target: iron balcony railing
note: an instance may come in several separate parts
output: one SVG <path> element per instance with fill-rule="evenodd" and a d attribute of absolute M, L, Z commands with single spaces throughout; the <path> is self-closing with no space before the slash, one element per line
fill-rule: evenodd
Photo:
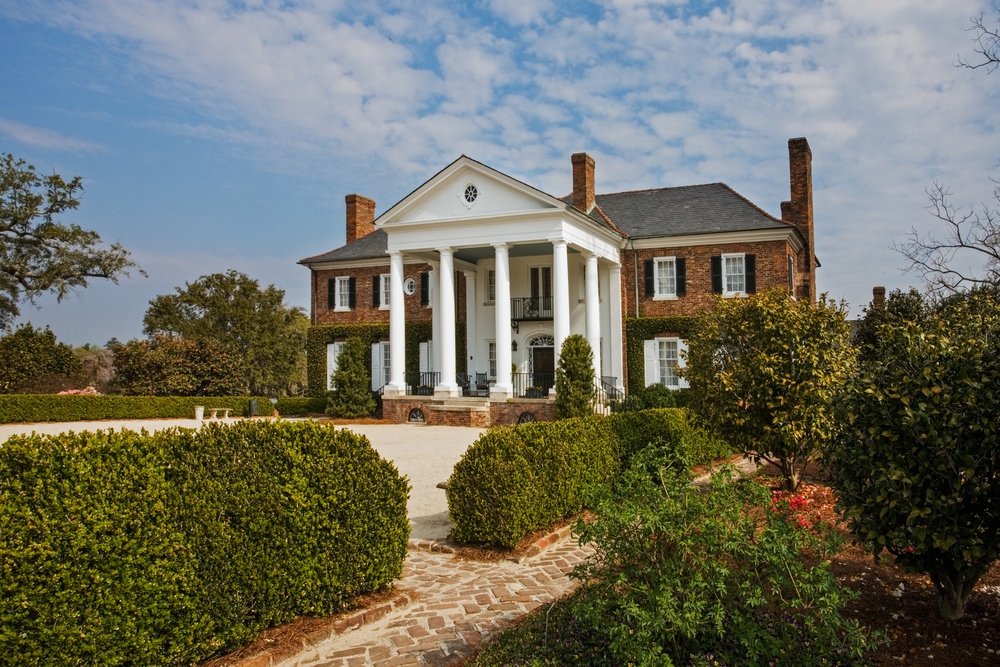
<path fill-rule="evenodd" d="M 439 385 L 440 377 L 440 372 L 405 372 L 406 392 L 407 395 L 433 396 L 435 386 Z"/>
<path fill-rule="evenodd" d="M 513 373 L 512 378 L 515 398 L 548 398 L 550 388 L 554 386 L 555 373 Z"/>
<path fill-rule="evenodd" d="M 553 299 L 550 295 L 546 297 L 520 297 L 511 299 L 511 319 L 517 321 L 536 321 L 553 320 Z"/>

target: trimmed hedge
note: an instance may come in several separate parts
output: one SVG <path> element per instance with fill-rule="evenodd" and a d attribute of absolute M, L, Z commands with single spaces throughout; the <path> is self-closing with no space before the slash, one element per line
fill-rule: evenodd
<path fill-rule="evenodd" d="M 289 398 L 279 398 L 275 406 L 280 416 L 297 416 L 304 417 L 311 413 L 324 413 L 327 406 L 327 398 L 287 397 Z"/>
<path fill-rule="evenodd" d="M 528 533 L 581 510 L 588 505 L 596 489 L 612 486 L 623 468 L 635 453 L 656 441 L 667 453 L 693 463 L 707 462 L 729 454 L 728 448 L 691 425 L 685 409 L 660 409 L 602 417 L 598 416 L 491 429 L 479 437 L 458 462 L 448 482 L 448 501 L 451 518 L 455 525 L 452 534 L 457 541 L 486 544 L 512 549 Z"/>
<path fill-rule="evenodd" d="M 270 416 L 273 410 L 273 405 L 268 398 L 240 396 L 212 397 L 97 396 L 77 395 L 42 395 L 21 394 L 17 395 L 0 395 L 0 423 L 33 422 L 59 422 L 119 419 L 184 418 L 193 419 L 195 406 L 203 406 L 207 409 L 219 407 L 232 409 L 235 415 L 248 415 L 250 399 L 256 398 L 258 402 L 258 414 Z"/>
<path fill-rule="evenodd" d="M 330 614 L 341 610 L 352 597 L 387 586 L 401 574 L 409 532 L 406 510 L 409 483 L 359 435 L 310 423 L 255 421 L 226 426 L 211 423 L 200 430 L 171 429 L 148 435 L 126 431 L 13 437 L 0 448 L 0 634 L 0 655 L 15 656 L 22 665 L 189 665 L 251 641 L 264 628 L 306 614 Z"/>
<path fill-rule="evenodd" d="M 685 340 L 693 335 L 696 325 L 696 320 L 695 316 L 677 315 L 661 317 L 626 317 L 625 322 L 626 352 L 626 363 L 629 370 L 628 379 L 627 394 L 633 394 L 639 392 L 645 387 L 644 368 L 644 341 L 651 339 L 662 333 L 675 333 Z M 680 408 L 686 405 L 686 396 L 677 402 Z"/>

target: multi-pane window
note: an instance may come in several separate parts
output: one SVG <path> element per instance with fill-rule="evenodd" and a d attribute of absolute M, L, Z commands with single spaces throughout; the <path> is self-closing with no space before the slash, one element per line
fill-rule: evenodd
<path fill-rule="evenodd" d="M 487 302 L 493 303 L 496 299 L 496 273 L 494 269 L 487 269 Z"/>
<path fill-rule="evenodd" d="M 788 274 L 788 283 L 790 291 L 794 297 L 795 290 L 794 267 L 794 258 L 791 254 L 787 256 Z"/>
<path fill-rule="evenodd" d="M 552 297 L 552 271 L 551 267 L 532 267 L 530 270 L 530 286 L 532 298 L 548 297 Z"/>
<path fill-rule="evenodd" d="M 381 307 L 385 308 L 390 306 L 390 291 L 391 287 L 390 278 L 390 274 L 381 274 Z"/>
<path fill-rule="evenodd" d="M 350 310 L 350 277 L 338 277 L 336 280 L 336 310 Z"/>
<path fill-rule="evenodd" d="M 743 254 L 736 255 L 722 255 L 723 269 L 723 278 L 724 292 L 727 294 L 746 293 L 745 278 L 745 258 Z"/>
<path fill-rule="evenodd" d="M 496 341 L 488 341 L 488 354 L 489 378 L 495 378 L 497 374 L 497 356 Z"/>
<path fill-rule="evenodd" d="M 655 296 L 660 297 L 669 297 L 676 296 L 677 290 L 676 263 L 675 258 L 659 258 L 655 260 Z"/>
<path fill-rule="evenodd" d="M 382 351 L 382 384 L 383 386 L 388 384 L 390 380 L 390 344 L 387 342 L 381 342 Z"/>
<path fill-rule="evenodd" d="M 343 350 L 344 342 L 335 342 L 327 345 L 327 367 L 328 389 L 333 391 L 333 376 L 337 369 L 339 357 Z"/>
<path fill-rule="evenodd" d="M 657 358 L 659 367 L 659 371 L 658 375 L 660 383 L 672 387 L 677 387 L 679 383 L 679 379 L 676 372 L 678 363 L 678 342 L 675 340 L 657 340 Z"/>

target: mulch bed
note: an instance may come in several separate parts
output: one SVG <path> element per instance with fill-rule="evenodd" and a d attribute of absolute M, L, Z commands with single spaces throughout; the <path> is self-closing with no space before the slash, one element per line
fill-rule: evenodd
<path fill-rule="evenodd" d="M 882 632 L 890 642 L 875 653 L 874 658 L 877 665 L 950 665 L 974 667 L 1000 666 L 1000 563 L 996 564 L 979 582 L 967 605 L 965 618 L 951 622 L 939 619 L 933 587 L 928 576 L 907 574 L 903 568 L 892 563 L 892 557 L 887 554 L 882 563 L 876 563 L 872 556 L 850 542 L 850 533 L 834 511 L 835 498 L 831 489 L 825 484 L 823 471 L 817 467 L 807 470 L 797 494 L 805 500 L 801 513 L 811 520 L 820 520 L 834 526 L 849 542 L 832 560 L 833 573 L 844 586 L 859 594 L 860 598 L 845 605 L 845 614 L 868 628 Z M 779 488 L 778 479 L 764 477 L 774 489 Z M 764 475 L 773 474 L 777 471 L 764 469 Z"/>

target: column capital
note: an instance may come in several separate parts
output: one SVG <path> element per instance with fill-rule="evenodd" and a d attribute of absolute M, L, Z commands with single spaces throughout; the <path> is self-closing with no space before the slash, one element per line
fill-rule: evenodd
<path fill-rule="evenodd" d="M 562 238 L 555 238 L 550 240 L 554 247 L 567 247 L 567 241 Z"/>
<path fill-rule="evenodd" d="M 497 250 L 508 250 L 511 246 L 511 244 L 504 242 L 493 243 L 493 247 Z"/>
<path fill-rule="evenodd" d="M 436 251 L 443 254 L 445 253 L 454 255 L 454 248 L 449 246 L 445 246 L 443 247 L 439 247 L 435 248 Z"/>
<path fill-rule="evenodd" d="M 393 251 L 388 251 L 390 258 L 399 257 L 403 256 L 403 251 L 399 250 L 391 250 Z"/>
<path fill-rule="evenodd" d="M 475 278 L 477 275 L 477 271 L 469 270 L 463 270 L 462 272 L 465 277 L 468 278 Z"/>
<path fill-rule="evenodd" d="M 598 254 L 591 251 L 586 251 L 586 250 L 582 252 L 583 255 L 586 260 L 595 259 L 600 259 L 599 255 Z"/>

